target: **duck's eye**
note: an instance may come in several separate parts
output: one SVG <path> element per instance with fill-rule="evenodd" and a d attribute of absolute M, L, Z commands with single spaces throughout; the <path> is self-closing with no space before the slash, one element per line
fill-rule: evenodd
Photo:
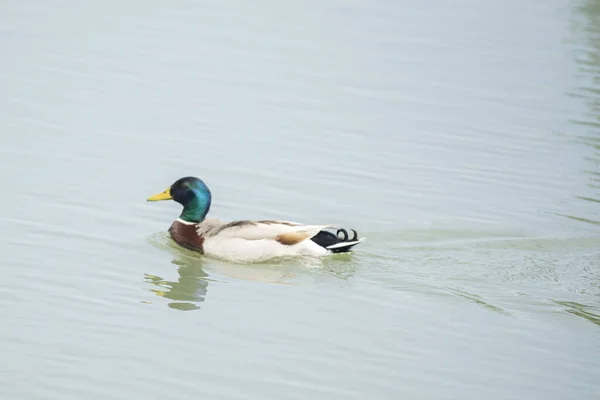
<path fill-rule="evenodd" d="M 180 189 L 188 189 L 189 187 L 189 183 L 185 182 L 184 182 L 180 184 Z"/>

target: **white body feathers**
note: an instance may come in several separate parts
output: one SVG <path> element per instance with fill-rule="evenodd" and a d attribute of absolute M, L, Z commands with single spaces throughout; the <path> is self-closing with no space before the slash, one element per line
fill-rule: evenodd
<path fill-rule="evenodd" d="M 197 234 L 203 238 L 203 252 L 208 256 L 239 262 L 260 262 L 276 257 L 309 255 L 307 256 L 324 256 L 332 253 L 330 249 L 322 247 L 310 239 L 324 229 L 333 227 L 330 225 L 308 225 L 287 221 L 236 221 L 227 223 L 211 218 L 198 223 L 191 223 L 178 218 L 177 222 L 187 225 L 195 225 Z M 353 242 L 346 242 L 333 245 L 329 247 L 354 245 L 364 239 L 358 239 Z"/>

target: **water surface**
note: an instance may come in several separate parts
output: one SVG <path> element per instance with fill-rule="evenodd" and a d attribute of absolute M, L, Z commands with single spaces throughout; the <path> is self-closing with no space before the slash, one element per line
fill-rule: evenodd
<path fill-rule="evenodd" d="M 459 1 L 412 4 L 389 2 L 220 3 L 212 2 L 104 2 L 95 5 L 59 0 L 51 2 L 9 3 L 2 5 L 0 85 L 1 177 L 4 190 L 0 210 L 4 282 L 1 288 L 0 393 L 6 399 L 101 399 L 208 398 L 212 399 L 493 398 L 593 399 L 600 390 L 600 134 L 600 2 L 558 0 L 544 3 Z M 181 209 L 174 203 L 146 204 L 145 199 L 187 174 L 202 177 L 214 192 L 211 215 L 226 219 L 276 218 L 353 227 L 369 239 L 353 253 L 320 260 L 275 261 L 254 265 L 238 265 L 201 257 L 173 245 L 165 231 Z"/>

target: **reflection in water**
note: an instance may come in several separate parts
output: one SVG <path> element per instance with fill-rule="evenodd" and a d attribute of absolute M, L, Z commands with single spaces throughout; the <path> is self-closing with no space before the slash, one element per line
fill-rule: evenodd
<path fill-rule="evenodd" d="M 172 281 L 167 281 L 162 278 L 155 275 L 145 274 L 145 282 L 150 283 L 158 288 L 149 289 L 158 296 L 175 301 L 167 304 L 171 308 L 182 310 L 195 310 L 200 308 L 197 303 L 203 302 L 207 293 L 208 282 L 205 278 L 209 275 L 202 269 L 202 260 L 198 258 L 184 257 L 173 259 L 172 263 L 179 266 L 178 270 L 179 278 L 176 282 Z"/>
<path fill-rule="evenodd" d="M 600 189 L 600 173 L 598 169 L 600 162 L 600 136 L 597 131 L 600 126 L 600 81 L 600 0 L 588 0 L 577 8 L 578 16 L 582 17 L 581 25 L 577 24 L 575 29 L 577 35 L 576 40 L 582 44 L 583 50 L 573 54 L 582 54 L 575 57 L 575 61 L 579 66 L 579 73 L 584 82 L 576 91 L 575 96 L 582 99 L 587 105 L 589 112 L 585 121 L 574 121 L 583 129 L 582 142 L 593 149 L 594 154 L 586 159 L 592 167 L 585 171 L 589 176 L 588 186 L 593 190 Z M 577 196 L 578 199 L 594 203 L 600 203 L 600 192 L 592 195 Z M 572 219 L 598 225 L 600 221 L 594 217 L 567 216 Z"/>
<path fill-rule="evenodd" d="M 345 281 L 354 276 L 358 268 L 360 256 L 355 254 L 334 254 L 332 257 L 320 259 L 318 265 L 321 270 L 341 280 Z"/>
<path fill-rule="evenodd" d="M 316 258 L 312 257 L 271 260 L 266 262 L 248 265 L 233 264 L 219 260 L 207 258 L 189 250 L 180 247 L 164 232 L 160 232 L 149 237 L 149 242 L 154 246 L 162 250 L 168 250 L 173 256 L 172 263 L 178 266 L 177 270 L 179 277 L 177 281 L 168 281 L 161 277 L 151 274 L 145 274 L 144 281 L 154 286 L 149 290 L 161 297 L 172 300 L 167 306 L 175 309 L 184 310 L 196 310 L 200 308 L 199 303 L 204 302 L 207 294 L 208 283 L 216 280 L 209 278 L 209 273 L 236 279 L 273 284 L 287 284 L 300 285 L 304 282 L 314 282 L 324 276 L 341 281 L 346 281 L 356 273 L 359 263 L 353 259 L 354 254 L 340 254 L 325 258 Z"/>
<path fill-rule="evenodd" d="M 476 303 L 477 304 L 482 306 L 489 310 L 497 312 L 504 315 L 509 316 L 510 314 L 506 311 L 499 307 L 483 301 L 481 297 L 475 294 L 467 292 L 463 290 L 449 288 L 449 291 L 460 297 L 467 299 Z"/>
<path fill-rule="evenodd" d="M 600 311 L 596 311 L 598 309 L 575 302 L 569 301 L 554 301 L 558 304 L 565 307 L 565 311 L 577 316 L 581 317 L 595 324 L 600 326 Z"/>
<path fill-rule="evenodd" d="M 567 215 L 558 214 L 570 219 L 577 221 L 583 222 L 595 225 L 600 225 L 600 221 L 590 219 L 586 218 Z"/>

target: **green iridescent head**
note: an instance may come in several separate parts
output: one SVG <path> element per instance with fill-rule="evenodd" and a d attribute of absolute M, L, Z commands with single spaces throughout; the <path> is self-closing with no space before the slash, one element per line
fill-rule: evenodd
<path fill-rule="evenodd" d="M 211 202 L 211 193 L 207 185 L 201 179 L 194 177 L 183 177 L 174 182 L 171 186 L 164 191 L 148 198 L 147 201 L 152 201 L 173 200 L 179 203 L 183 206 L 183 210 L 180 216 L 184 221 L 193 222 L 200 222 L 204 220 L 210 208 Z"/>

